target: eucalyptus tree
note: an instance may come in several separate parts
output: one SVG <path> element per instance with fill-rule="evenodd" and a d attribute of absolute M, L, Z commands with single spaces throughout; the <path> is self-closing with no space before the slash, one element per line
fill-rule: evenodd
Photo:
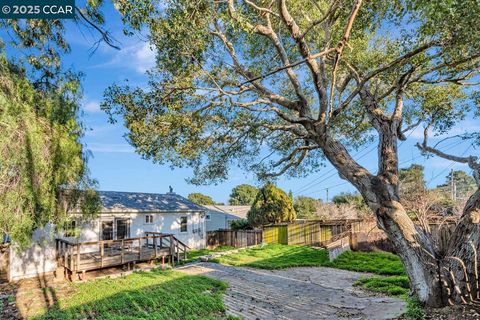
<path fill-rule="evenodd" d="M 410 219 L 401 203 L 399 189 L 398 141 L 407 139 L 410 129 L 424 127 L 425 140 L 417 146 L 424 152 L 470 164 L 479 181 L 479 164 L 474 156 L 453 156 L 430 144 L 429 135 L 446 133 L 466 116 L 478 116 L 474 83 L 478 73 L 480 50 L 480 26 L 477 22 L 480 5 L 474 0 L 442 1 L 281 0 L 271 1 L 237 0 L 213 1 L 208 0 L 134 1 L 118 0 L 117 5 L 130 29 L 150 29 L 150 42 L 156 53 L 157 64 L 150 72 L 150 82 L 147 89 L 115 84 L 106 91 L 104 107 L 112 116 L 112 121 L 121 114 L 129 130 L 129 140 L 141 155 L 156 162 L 195 168 L 192 183 L 217 182 L 228 178 L 228 168 L 235 164 L 267 180 L 281 175 L 302 176 L 318 169 L 324 161 L 328 161 L 357 189 L 376 216 L 378 226 L 388 234 L 404 264 L 414 293 L 423 303 L 434 306 L 478 300 L 480 295 L 477 260 L 480 232 L 480 191 L 476 191 L 467 204 L 461 219 L 446 248 L 439 248 L 432 241 L 428 233 Z M 350 151 L 368 143 L 378 143 L 378 169 L 372 173 L 353 158 Z"/>

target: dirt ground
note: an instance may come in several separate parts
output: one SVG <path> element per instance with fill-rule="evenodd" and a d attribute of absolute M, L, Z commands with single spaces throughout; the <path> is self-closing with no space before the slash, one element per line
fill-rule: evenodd
<path fill-rule="evenodd" d="M 211 263 L 199 263 L 176 269 L 189 274 L 200 274 L 227 282 L 229 286 L 224 297 L 229 314 L 248 319 L 367 319 L 392 319 L 401 315 L 405 307 L 404 301 L 395 298 L 381 297 L 369 294 L 353 286 L 353 282 L 366 274 L 327 268 L 295 268 L 283 270 L 262 270 L 227 266 Z"/>

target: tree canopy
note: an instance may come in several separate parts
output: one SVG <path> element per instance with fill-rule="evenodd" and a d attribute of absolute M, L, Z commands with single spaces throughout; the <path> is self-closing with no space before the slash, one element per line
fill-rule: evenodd
<path fill-rule="evenodd" d="M 420 121 L 438 134 L 447 131 L 475 105 L 476 98 L 461 85 L 477 73 L 472 71 L 478 62 L 479 27 L 474 24 L 478 7 L 471 1 L 435 2 L 413 1 L 367 1 L 340 5 L 335 1 L 281 1 L 272 6 L 233 1 L 218 3 L 211 1 L 170 1 L 159 8 L 150 0 L 119 1 L 119 7 L 127 24 L 134 28 L 150 28 L 150 41 L 157 53 L 157 66 L 152 70 L 150 88 L 114 85 L 107 90 L 104 108 L 113 114 L 123 114 L 131 142 L 140 154 L 157 162 L 193 166 L 196 172 L 191 181 L 199 184 L 227 179 L 229 165 L 236 163 L 262 177 L 276 176 L 284 173 L 295 176 L 318 169 L 324 155 L 322 151 L 326 132 L 337 141 L 354 148 L 373 139 L 376 122 L 371 117 L 397 117 L 398 137 L 403 139 L 406 131 Z M 367 113 L 362 102 L 374 99 Z M 451 22 L 461 17 L 460 22 Z"/>
<path fill-rule="evenodd" d="M 311 197 L 303 196 L 299 196 L 295 198 L 294 207 L 294 208 L 296 212 L 297 218 L 306 219 L 313 218 L 315 215 L 317 211 L 317 204 L 322 201 L 320 201 Z"/>
<path fill-rule="evenodd" d="M 187 198 L 191 201 L 197 204 L 202 205 L 213 205 L 217 204 L 210 196 L 202 194 L 203 193 L 190 193 Z"/>
<path fill-rule="evenodd" d="M 13 241 L 25 247 L 30 241 L 33 230 L 51 221 L 60 227 L 67 218 L 66 212 L 74 207 L 90 217 L 98 211 L 100 203 L 97 193 L 93 189 L 96 183 L 89 178 L 86 165 L 87 155 L 80 140 L 85 129 L 79 119 L 82 92 L 80 82 L 82 74 L 65 67 L 62 57 L 70 52 L 70 45 L 66 37 L 66 21 L 59 19 L 1 19 L 0 24 L 1 33 L 0 44 L 0 191 L 0 233 L 7 233 Z M 93 31 L 92 36 L 99 35 L 99 40 L 92 44 L 92 53 L 103 42 L 110 46 L 118 48 L 109 33 L 102 28 L 104 18 L 100 9 L 104 0 L 79 2 L 76 8 L 76 17 L 72 20 L 79 30 Z"/>
<path fill-rule="evenodd" d="M 467 199 L 476 189 L 476 184 L 474 178 L 465 172 L 461 170 L 453 170 L 453 181 L 455 186 L 456 192 L 456 197 L 460 199 Z M 445 177 L 445 183 L 437 186 L 446 193 L 451 197 L 452 177 L 452 171 Z"/>
<path fill-rule="evenodd" d="M 272 184 L 270 182 L 260 189 L 253 203 L 251 210 L 248 212 L 247 217 L 248 221 L 251 226 L 257 226 L 271 223 L 290 222 L 296 218 L 296 214 L 294 209 L 292 200 L 284 191 Z"/>
<path fill-rule="evenodd" d="M 230 195 L 229 200 L 229 204 L 232 205 L 251 205 L 254 201 L 258 191 L 258 190 L 259 189 L 254 186 L 246 184 L 242 184 L 233 188 Z"/>
<path fill-rule="evenodd" d="M 433 306 L 465 301 L 464 292 L 475 285 L 463 274 L 465 264 L 472 265 L 471 242 L 477 252 L 480 248 L 480 229 L 476 213 L 480 206 L 480 189 L 470 197 L 448 246 L 440 249 L 431 241 L 431 233 L 411 220 L 401 202 L 398 154 L 398 141 L 406 141 L 412 129 L 423 128 L 423 141 L 415 146 L 423 153 L 466 164 L 472 169 L 476 183 L 480 186 L 480 164 L 475 156 L 449 154 L 442 150 L 446 138 L 432 146 L 430 136 L 448 133 L 462 118 L 479 116 L 477 81 L 480 68 L 480 4 L 473 0 L 431 1 L 408 0 L 404 1 L 363 0 L 341 1 L 250 1 L 174 0 L 160 4 L 151 0 L 124 1 L 117 3 L 127 25 L 138 30 L 144 28 L 150 31 L 149 41 L 156 51 L 156 66 L 151 71 L 148 87 L 133 87 L 126 84 L 114 84 L 106 92 L 103 107 L 114 119 L 121 114 L 128 129 L 131 143 L 141 155 L 155 162 L 194 167 L 193 183 L 213 183 L 227 179 L 230 167 L 236 165 L 268 181 L 280 175 L 302 176 L 320 168 L 323 161 L 328 160 L 339 172 L 340 176 L 356 188 L 375 215 L 379 226 L 386 232 L 404 263 L 413 290 L 421 301 Z M 352 157 L 351 151 L 371 142 L 378 143 L 378 167 L 371 172 Z M 480 136 L 476 131 L 454 136 L 477 145 L 480 141 Z M 468 278 L 477 279 L 476 274 L 468 271 Z"/>
<path fill-rule="evenodd" d="M 56 81 L 57 91 L 37 91 L 26 77 L 23 69 L 8 62 L 4 56 L 0 56 L 0 232 L 9 235 L 13 241 L 21 245 L 28 245 L 33 230 L 49 222 L 60 224 L 66 219 L 66 211 L 76 206 L 90 216 L 99 210 L 99 202 L 95 192 L 90 188 L 95 185 L 88 177 L 83 148 L 80 140 L 83 130 L 77 121 L 78 107 L 78 82 L 73 82 L 69 79 Z"/>

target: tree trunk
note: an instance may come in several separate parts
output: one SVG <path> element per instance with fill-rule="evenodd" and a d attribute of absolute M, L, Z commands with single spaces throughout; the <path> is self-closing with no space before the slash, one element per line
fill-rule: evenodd
<path fill-rule="evenodd" d="M 442 282 L 446 299 L 449 304 L 478 302 L 480 298 L 478 259 L 478 255 L 480 243 L 480 188 L 468 200 L 463 213 L 450 239 L 447 247 L 440 263 Z"/>
<path fill-rule="evenodd" d="M 450 304 L 470 303 L 480 300 L 480 293 L 478 271 L 478 252 L 480 244 L 480 189 L 469 199 L 461 218 L 450 238 L 447 248 L 438 248 L 433 245 L 433 239 L 419 226 L 414 224 L 408 216 L 400 203 L 393 201 L 389 203 L 382 203 L 376 212 L 377 222 L 380 228 L 386 232 L 403 263 L 410 281 L 411 288 L 416 297 L 424 304 L 431 307 L 440 307 Z"/>
<path fill-rule="evenodd" d="M 478 272 L 478 251 L 480 244 L 480 189 L 468 201 L 461 219 L 451 237 L 447 248 L 437 248 L 430 234 L 412 221 L 401 204 L 399 198 L 396 177 L 396 173 L 391 167 L 396 167 L 394 139 L 382 139 L 381 157 L 390 161 L 383 162 L 379 169 L 383 174 L 374 176 L 353 161 L 344 147 L 333 138 L 327 138 L 324 142 L 324 153 L 333 165 L 338 168 L 341 175 L 352 183 L 361 193 L 368 205 L 375 213 L 379 228 L 385 231 L 405 267 L 413 294 L 425 305 L 432 307 L 441 307 L 449 304 L 466 303 L 480 299 L 480 294 Z"/>

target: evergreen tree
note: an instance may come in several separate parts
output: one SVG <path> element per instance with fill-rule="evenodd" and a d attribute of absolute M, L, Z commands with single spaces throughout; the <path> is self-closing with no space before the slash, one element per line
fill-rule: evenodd
<path fill-rule="evenodd" d="M 295 220 L 296 215 L 291 198 L 281 189 L 270 183 L 269 183 L 262 187 L 258 192 L 251 209 L 248 213 L 247 218 L 250 225 L 257 226 L 272 223 L 289 222 Z"/>
<path fill-rule="evenodd" d="M 232 205 L 252 205 L 252 204 L 255 199 L 258 189 L 254 186 L 246 184 L 242 184 L 233 188 L 230 195 L 229 200 L 229 204 Z"/>

